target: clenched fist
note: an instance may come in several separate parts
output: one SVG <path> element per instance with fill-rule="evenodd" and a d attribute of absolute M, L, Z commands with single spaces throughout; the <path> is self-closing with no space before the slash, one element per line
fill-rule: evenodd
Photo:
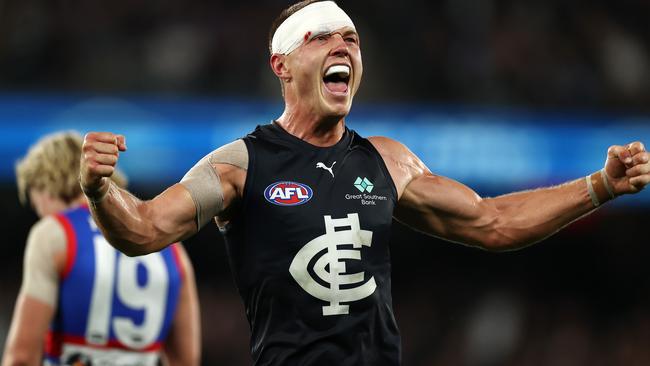
<path fill-rule="evenodd" d="M 608 150 L 608 155 L 605 167 L 605 171 L 610 181 L 614 195 L 618 195 L 630 193 L 637 193 L 650 183 L 650 155 L 641 142 L 634 142 L 624 146 L 611 146 Z"/>
<path fill-rule="evenodd" d="M 81 188 L 88 198 L 96 201 L 102 199 L 108 189 L 108 178 L 114 173 L 120 152 L 126 151 L 125 136 L 107 132 L 91 132 L 85 135 L 82 149 L 80 169 L 80 180 Z"/>

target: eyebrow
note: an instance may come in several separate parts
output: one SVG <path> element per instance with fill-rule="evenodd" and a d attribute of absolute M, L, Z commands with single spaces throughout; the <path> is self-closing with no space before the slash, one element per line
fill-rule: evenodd
<path fill-rule="evenodd" d="M 343 37 L 353 35 L 359 38 L 359 36 L 357 32 L 353 29 L 349 29 L 339 32 L 338 30 L 330 32 L 325 32 L 312 34 L 310 38 L 310 41 L 321 35 L 331 35 L 335 33 L 339 33 Z"/>

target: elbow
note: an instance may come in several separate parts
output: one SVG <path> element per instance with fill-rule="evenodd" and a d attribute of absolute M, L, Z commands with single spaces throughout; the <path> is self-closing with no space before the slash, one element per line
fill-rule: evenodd
<path fill-rule="evenodd" d="M 154 248 L 164 247 L 163 246 L 159 246 L 154 242 L 143 242 L 145 243 L 134 244 L 126 246 L 124 249 L 119 249 L 122 253 L 129 257 L 135 257 L 147 255 L 157 251 L 158 250 Z"/>
<path fill-rule="evenodd" d="M 546 231 L 538 224 L 532 221 L 526 216 L 512 210 L 503 211 L 505 210 L 493 207 L 489 214 L 483 216 L 483 219 L 477 222 L 473 227 L 476 230 L 474 236 L 479 244 L 477 246 L 487 251 L 496 252 L 502 252 L 518 250 L 525 248 L 541 241 L 552 233 Z"/>
<path fill-rule="evenodd" d="M 106 234 L 107 241 L 116 249 L 125 255 L 129 257 L 134 257 L 146 255 L 151 253 L 155 250 L 150 249 L 155 247 L 152 241 L 146 240 L 127 240 L 129 241 L 114 239 L 116 238 L 110 238 Z"/>
<path fill-rule="evenodd" d="M 136 257 L 145 255 L 150 253 L 150 252 L 142 250 L 138 248 L 134 249 L 126 249 L 124 250 L 120 249 L 120 252 L 129 257 Z"/>
<path fill-rule="evenodd" d="M 476 246 L 486 251 L 495 252 L 502 252 L 516 250 L 526 246 L 524 231 L 514 228 L 512 222 L 507 215 L 495 209 L 489 215 L 485 215 L 474 223 L 474 234 L 472 235 L 476 241 Z"/>
<path fill-rule="evenodd" d="M 103 235 L 107 242 L 117 250 L 129 257 L 134 257 L 146 255 L 156 251 L 157 245 L 160 241 L 161 234 L 159 229 L 153 225 L 141 222 L 122 227 L 110 229 L 104 227 L 100 227 Z"/>
<path fill-rule="evenodd" d="M 478 247 L 486 251 L 495 252 L 503 252 L 515 250 L 520 248 L 522 246 L 517 241 L 509 237 L 498 232 L 494 232 L 487 235 L 483 238 L 478 245 Z"/>
<path fill-rule="evenodd" d="M 509 224 L 501 218 L 497 216 L 490 220 L 485 224 L 480 227 L 478 235 L 478 247 L 484 250 L 492 252 L 502 252 L 516 250 L 526 245 L 522 240 L 521 235 L 518 236 L 516 231 L 511 230 Z"/>
<path fill-rule="evenodd" d="M 478 246 L 486 251 L 497 252 L 504 252 L 518 250 L 530 246 L 543 239 L 543 237 L 539 237 L 531 234 L 528 230 L 507 230 L 503 228 L 495 228 L 485 235 Z"/>

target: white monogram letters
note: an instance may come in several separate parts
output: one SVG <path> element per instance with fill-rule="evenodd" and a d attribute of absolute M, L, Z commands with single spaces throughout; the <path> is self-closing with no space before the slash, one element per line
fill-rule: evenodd
<path fill-rule="evenodd" d="M 333 219 L 329 216 L 324 216 L 326 233 L 313 239 L 302 248 L 294 258 L 288 271 L 302 288 L 313 296 L 330 304 L 323 307 L 323 316 L 349 314 L 349 306 L 340 303 L 357 301 L 371 295 L 376 289 L 375 278 L 371 277 L 367 282 L 355 287 L 347 287 L 342 290 L 341 285 L 350 285 L 364 282 L 364 272 L 347 274 L 345 262 L 340 260 L 347 259 L 361 260 L 361 249 L 365 246 L 370 248 L 372 240 L 372 232 L 360 228 L 359 217 L 357 213 L 347 214 L 347 218 Z M 322 285 L 311 277 L 308 268 L 310 261 L 324 249 L 328 250 L 321 257 L 316 260 L 313 270 L 320 279 L 329 284 L 329 288 Z M 338 249 L 338 245 L 351 245 L 354 249 Z"/>

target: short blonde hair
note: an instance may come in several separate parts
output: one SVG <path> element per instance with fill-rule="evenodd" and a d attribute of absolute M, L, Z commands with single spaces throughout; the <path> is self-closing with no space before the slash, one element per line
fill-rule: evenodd
<path fill-rule="evenodd" d="M 27 155 L 18 161 L 15 166 L 19 197 L 22 204 L 28 203 L 29 189 L 35 189 L 47 192 L 53 196 L 61 199 L 68 204 L 78 198 L 82 193 L 79 182 L 80 160 L 83 140 L 80 134 L 74 131 L 68 131 L 50 134 L 43 137 L 29 149 Z M 120 172 L 116 170 L 111 179 L 121 187 L 125 187 L 127 183 L 126 177 Z"/>

